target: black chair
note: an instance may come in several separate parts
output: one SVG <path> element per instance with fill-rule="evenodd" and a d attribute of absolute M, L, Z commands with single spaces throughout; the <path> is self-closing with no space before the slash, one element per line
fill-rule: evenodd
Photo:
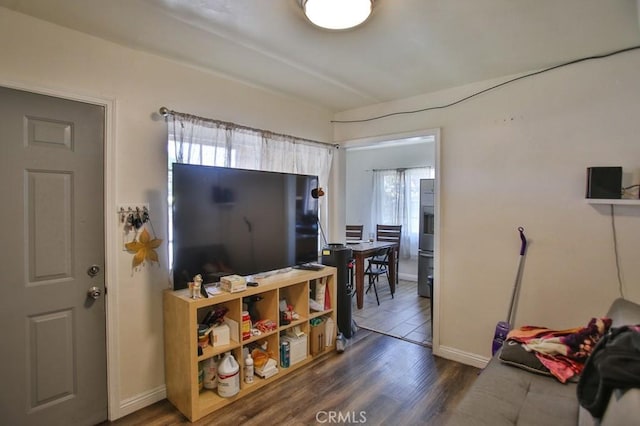
<path fill-rule="evenodd" d="M 397 243 L 395 250 L 396 286 L 399 282 L 399 260 L 402 225 L 382 225 L 378 224 L 376 228 L 376 241 L 393 242 Z M 385 266 L 387 271 L 387 276 L 389 280 L 389 257 L 383 258 L 375 255 L 370 261 L 376 264 Z"/>
<path fill-rule="evenodd" d="M 377 304 L 380 305 L 376 284 L 376 283 L 381 275 L 388 275 L 388 258 L 392 248 L 383 248 L 378 250 L 370 260 L 369 259 L 368 265 L 363 274 L 368 277 L 368 286 L 365 292 L 366 294 L 373 288 L 376 298 Z M 379 259 L 379 261 L 373 261 L 373 259 Z M 394 296 L 392 292 L 392 299 Z"/>

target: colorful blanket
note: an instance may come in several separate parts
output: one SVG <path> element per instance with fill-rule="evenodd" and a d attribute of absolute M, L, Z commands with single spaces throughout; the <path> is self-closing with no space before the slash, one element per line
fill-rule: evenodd
<path fill-rule="evenodd" d="M 564 383 L 571 378 L 580 374 L 584 368 L 584 364 L 591 353 L 596 344 L 609 329 L 611 325 L 611 318 L 592 318 L 586 327 L 581 327 L 563 330 L 552 330 L 544 327 L 524 326 L 510 331 L 507 338 L 521 343 L 526 350 L 533 352 L 540 361 L 560 382 Z"/>

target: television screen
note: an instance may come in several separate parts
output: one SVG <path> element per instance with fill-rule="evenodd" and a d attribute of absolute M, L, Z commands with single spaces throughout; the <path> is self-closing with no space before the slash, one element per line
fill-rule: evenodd
<path fill-rule="evenodd" d="M 216 282 L 224 275 L 235 274 L 244 276 L 264 273 L 308 262 L 318 261 L 318 200 L 311 195 L 312 190 L 318 187 L 318 176 L 301 175 L 219 167 L 173 163 L 172 177 L 173 203 L 171 223 L 173 232 L 173 289 L 186 288 L 196 274 L 201 274 L 205 283 Z"/>

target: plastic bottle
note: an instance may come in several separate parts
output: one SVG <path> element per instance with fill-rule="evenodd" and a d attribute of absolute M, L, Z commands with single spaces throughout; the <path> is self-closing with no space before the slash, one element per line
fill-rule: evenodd
<path fill-rule="evenodd" d="M 253 383 L 254 379 L 254 364 L 253 359 L 250 354 L 248 354 L 245 360 L 245 383 L 249 383 L 247 384 Z"/>
<path fill-rule="evenodd" d="M 231 397 L 237 394 L 240 388 L 239 373 L 239 366 L 232 354 L 228 351 L 218 366 L 218 394 L 222 397 Z"/>
<path fill-rule="evenodd" d="M 214 357 L 212 357 L 207 359 L 203 362 L 204 366 L 204 388 L 209 389 L 215 389 L 218 383 L 217 370 L 217 359 Z"/>

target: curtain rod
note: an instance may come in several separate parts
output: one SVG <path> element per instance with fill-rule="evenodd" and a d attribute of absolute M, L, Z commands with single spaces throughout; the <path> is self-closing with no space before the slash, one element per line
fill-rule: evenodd
<path fill-rule="evenodd" d="M 433 166 L 416 166 L 412 167 L 395 168 L 377 169 L 366 169 L 365 171 L 379 172 L 380 171 L 403 171 L 416 169 L 427 168 L 433 168 Z"/>
<path fill-rule="evenodd" d="M 309 139 L 296 137 L 291 135 L 273 132 L 268 130 L 259 129 L 237 124 L 235 123 L 218 120 L 175 111 L 162 106 L 159 110 L 159 114 L 166 118 L 168 115 L 190 119 L 195 119 L 215 124 L 227 128 L 235 128 L 259 133 L 268 136 L 273 136 L 286 139 L 291 138 L 305 143 L 317 145 L 332 146 L 338 149 L 341 145 L 322 142 Z"/>

